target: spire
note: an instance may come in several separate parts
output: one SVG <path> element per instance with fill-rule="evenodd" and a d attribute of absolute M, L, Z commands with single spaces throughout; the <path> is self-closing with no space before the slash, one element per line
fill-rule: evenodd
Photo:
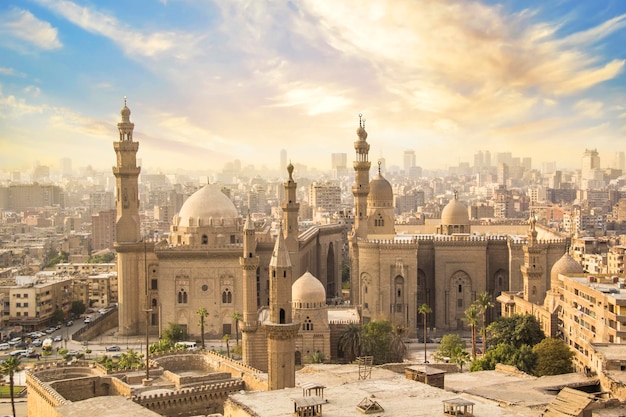
<path fill-rule="evenodd" d="M 281 225 L 276 241 L 275 245 L 269 265 L 272 267 L 281 268 L 289 268 L 292 266 L 285 242 L 284 237 L 282 231 L 282 225 Z"/>
<path fill-rule="evenodd" d="M 534 210 L 531 210 L 531 214 L 530 216 L 529 223 L 530 227 L 528 233 L 529 243 L 528 241 L 529 246 L 533 246 L 537 244 L 537 236 L 538 234 L 536 230 L 536 218 L 534 214 Z"/>
<path fill-rule="evenodd" d="M 289 181 L 293 181 L 293 177 L 292 175 L 294 170 L 294 166 L 292 165 L 291 160 L 288 166 L 287 165 L 287 169 L 289 176 Z"/>
<path fill-rule="evenodd" d="M 248 214 L 245 221 L 244 226 L 244 230 L 255 230 L 254 223 L 251 218 L 250 212 L 248 210 Z"/>

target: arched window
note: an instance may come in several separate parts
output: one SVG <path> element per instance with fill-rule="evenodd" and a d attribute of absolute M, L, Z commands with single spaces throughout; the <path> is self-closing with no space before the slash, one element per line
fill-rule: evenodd
<path fill-rule="evenodd" d="M 312 331 L 313 329 L 313 324 L 309 316 L 307 316 L 303 323 L 303 325 L 302 329 L 305 331 Z"/>
<path fill-rule="evenodd" d="M 231 304 L 232 302 L 232 292 L 227 288 L 223 291 L 222 296 L 222 303 L 225 304 Z"/>
<path fill-rule="evenodd" d="M 187 304 L 188 300 L 187 291 L 186 293 L 185 289 L 181 289 L 178 294 L 178 303 L 181 304 Z"/>
<path fill-rule="evenodd" d="M 285 310 L 281 308 L 279 312 L 279 324 L 285 324 L 286 317 Z"/>
<path fill-rule="evenodd" d="M 152 308 L 157 307 L 157 301 L 156 299 L 152 299 L 151 306 L 154 307 Z"/>
<path fill-rule="evenodd" d="M 202 234 L 202 244 L 204 245 L 208 244 L 208 237 L 205 233 L 203 236 Z"/>
<path fill-rule="evenodd" d="M 533 286 L 532 289 L 532 294 L 533 296 L 537 294 L 537 290 L 536 286 Z"/>

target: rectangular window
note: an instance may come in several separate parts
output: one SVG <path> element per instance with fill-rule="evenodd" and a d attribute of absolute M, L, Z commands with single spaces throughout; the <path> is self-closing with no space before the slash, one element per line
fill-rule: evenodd
<path fill-rule="evenodd" d="M 28 298 L 28 294 L 27 293 L 23 295 L 25 296 L 22 298 Z"/>
<path fill-rule="evenodd" d="M 461 298 L 457 299 L 457 308 L 463 308 L 463 300 L 464 299 Z"/>
<path fill-rule="evenodd" d="M 23 305 L 24 307 L 28 307 L 28 303 L 24 303 Z"/>
<path fill-rule="evenodd" d="M 153 290 L 157 290 L 158 288 L 158 280 L 156 279 L 152 279 L 151 282 L 151 289 Z"/>
<path fill-rule="evenodd" d="M 21 303 L 16 303 L 16 307 L 21 307 Z"/>
<path fill-rule="evenodd" d="M 24 317 L 28 317 L 28 312 L 24 312 Z"/>

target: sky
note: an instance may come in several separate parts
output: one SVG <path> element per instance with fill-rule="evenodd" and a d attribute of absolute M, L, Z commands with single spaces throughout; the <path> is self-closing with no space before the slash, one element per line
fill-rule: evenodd
<path fill-rule="evenodd" d="M 602 167 L 612 166 L 616 151 L 626 151 L 626 0 L 555 0 L 461 1 L 413 0 L 322 1 L 202 0 L 3 0 L 0 4 L 0 170 L 30 169 L 37 163 L 58 168 L 60 158 L 69 157 L 78 166 L 110 169 L 116 161 L 112 143 L 118 139 L 119 112 L 126 96 L 143 166 L 152 171 L 170 172 L 183 169 L 217 171 L 234 158 L 255 166 L 278 167 L 281 148 L 293 164 L 330 170 L 331 153 L 346 153 L 352 162 L 360 113 L 364 116 L 372 162 L 383 156 L 389 165 L 401 165 L 404 150 L 415 150 L 417 165 L 430 170 L 472 161 L 476 151 L 512 152 L 514 156 L 531 157 L 535 169 L 545 162 L 556 162 L 558 168 L 579 168 L 585 148 L 599 150 Z"/>

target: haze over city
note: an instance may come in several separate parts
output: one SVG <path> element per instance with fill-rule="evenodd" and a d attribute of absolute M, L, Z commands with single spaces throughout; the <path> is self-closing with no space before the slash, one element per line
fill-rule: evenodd
<path fill-rule="evenodd" d="M 473 152 L 482 149 L 532 157 L 536 168 L 542 161 L 556 161 L 559 167 L 578 167 L 585 148 L 597 148 L 607 162 L 615 151 L 622 151 L 626 125 L 625 63 L 626 55 L 626 2 L 620 1 L 447 1 L 342 1 L 338 2 L 152 1 L 121 2 L 48 0 L 10 1 L 0 3 L 0 166 L 4 169 L 24 169 L 38 162 L 55 166 L 62 157 L 72 158 L 80 165 L 108 168 L 116 162 L 111 143 L 119 138 L 116 125 L 126 95 L 143 165 L 153 169 L 218 169 L 234 158 L 260 166 L 277 167 L 280 148 L 293 162 L 328 170 L 332 151 L 351 154 L 359 113 L 365 114 L 372 159 L 385 156 L 388 164 L 400 164 L 404 149 L 416 150 L 418 166 L 436 168 L 472 161 Z"/>

